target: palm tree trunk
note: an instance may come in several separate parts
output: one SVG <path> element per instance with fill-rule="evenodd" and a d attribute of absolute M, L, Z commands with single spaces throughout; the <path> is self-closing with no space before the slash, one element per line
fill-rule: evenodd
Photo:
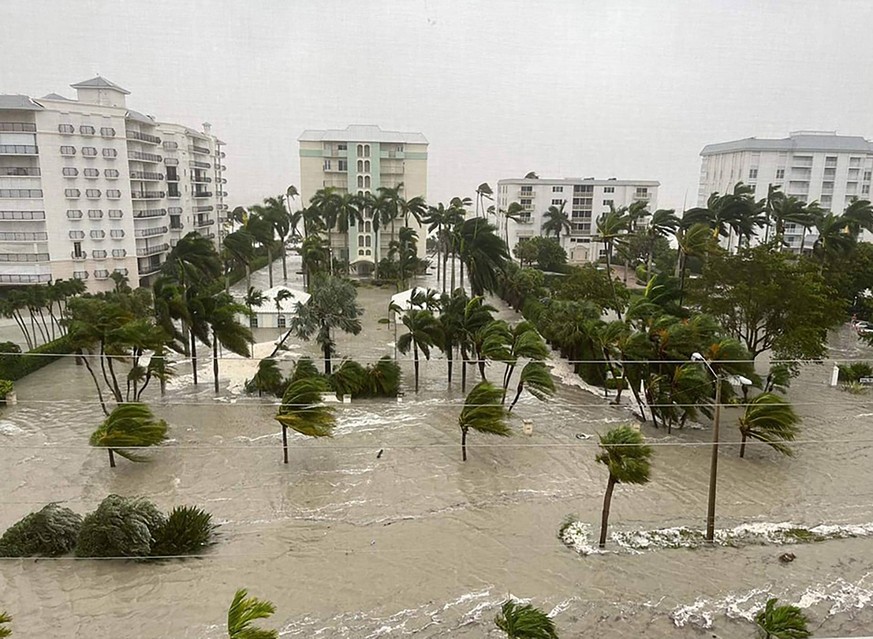
<path fill-rule="evenodd" d="M 251 277 L 250 262 L 245 262 L 246 284 L 246 293 L 251 289 Z"/>
<path fill-rule="evenodd" d="M 456 255 L 454 251 L 452 253 L 452 259 L 451 284 L 451 291 L 453 292 L 455 289 L 455 283 L 456 261 Z"/>
<path fill-rule="evenodd" d="M 268 269 L 269 287 L 272 288 L 273 286 L 273 264 L 272 251 L 270 246 L 268 244 L 267 248 L 268 264 Z"/>
<path fill-rule="evenodd" d="M 323 347 L 324 361 L 324 367 L 325 375 L 331 375 L 331 349 L 329 344 L 325 344 Z"/>
<path fill-rule="evenodd" d="M 108 452 L 110 463 L 110 467 L 115 469 L 116 465 L 116 464 L 113 450 L 109 447 Z"/>
<path fill-rule="evenodd" d="M 468 429 L 466 427 L 462 427 L 462 442 L 461 440 L 462 446 L 462 461 L 466 462 L 467 458 L 466 443 L 467 431 Z"/>
<path fill-rule="evenodd" d="M 744 458 L 747 436 L 744 431 L 743 433 L 741 430 L 741 443 L 739 451 L 739 456 L 740 458 Z"/>
<path fill-rule="evenodd" d="M 453 369 L 453 348 L 451 347 L 446 350 L 447 372 L 448 385 L 447 389 L 450 390 L 451 389 Z"/>
<path fill-rule="evenodd" d="M 288 465 L 288 452 L 287 431 L 287 427 L 284 425 L 282 425 L 283 452 L 283 463 Z"/>
<path fill-rule="evenodd" d="M 437 241 L 436 261 L 437 265 L 437 282 L 439 285 L 440 279 L 440 268 L 441 264 L 440 263 L 441 259 L 440 244 L 438 240 Z M 437 237 L 440 235 L 438 231 Z M 443 291 L 444 293 L 444 288 Z"/>
<path fill-rule="evenodd" d="M 514 371 L 515 365 L 506 364 L 506 368 L 504 376 L 503 387 L 503 397 L 501 403 L 505 404 L 506 397 L 509 383 L 512 375 Z"/>
<path fill-rule="evenodd" d="M 511 412 L 515 405 L 519 399 L 523 389 L 523 383 L 520 381 L 517 387 L 517 392 L 509 408 L 508 407 L 508 412 Z"/>
<path fill-rule="evenodd" d="M 610 475 L 604 499 L 601 522 L 601 527 L 599 543 L 599 548 L 601 549 L 605 548 L 607 535 L 608 522 L 612 496 L 616 482 L 615 478 L 610 472 Z"/>
<path fill-rule="evenodd" d="M 461 350 L 462 361 L 461 370 L 461 374 L 462 392 L 466 394 L 466 387 L 467 367 L 466 369 L 467 361 L 466 352 L 463 347 Z"/>
<path fill-rule="evenodd" d="M 418 393 L 419 391 L 419 357 L 418 352 L 417 345 L 414 345 L 414 363 L 415 385 L 415 392 Z"/>
<path fill-rule="evenodd" d="M 193 372 L 193 382 L 195 386 L 198 384 L 197 367 L 196 339 L 196 338 L 192 331 L 190 340 L 191 346 L 192 372 Z"/>
<path fill-rule="evenodd" d="M 611 246 L 607 246 L 606 257 L 607 275 L 609 279 L 611 288 L 613 295 L 613 300 L 615 305 L 615 309 L 618 319 L 622 321 L 622 317 L 618 302 L 614 279 L 611 275 L 611 265 L 610 261 L 611 253 Z M 625 264 L 625 273 L 628 266 Z"/>
<path fill-rule="evenodd" d="M 684 298 L 685 279 L 686 275 L 687 263 L 687 256 L 683 251 L 680 254 L 681 269 L 680 267 L 680 287 L 679 298 L 678 303 L 680 308 L 682 307 Z"/>
<path fill-rule="evenodd" d="M 218 340 L 215 334 L 215 332 L 213 329 L 213 363 L 214 385 L 214 390 L 217 395 L 219 392 L 219 384 L 218 380 L 219 374 L 218 343 Z"/>
<path fill-rule="evenodd" d="M 96 376 L 90 364 L 88 357 L 83 355 L 81 350 L 77 351 L 91 376 L 96 388 L 101 407 L 105 415 L 108 416 L 109 412 L 106 406 L 100 385 Z"/>
<path fill-rule="evenodd" d="M 284 236 L 282 239 L 282 255 L 283 277 L 283 281 L 287 283 L 287 254 L 286 239 Z"/>

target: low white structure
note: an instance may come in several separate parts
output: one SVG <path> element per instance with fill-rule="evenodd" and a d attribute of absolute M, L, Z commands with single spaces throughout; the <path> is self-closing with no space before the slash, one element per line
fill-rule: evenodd
<path fill-rule="evenodd" d="M 421 306 L 412 303 L 412 297 L 418 294 L 423 294 L 425 297 L 432 293 L 439 295 L 438 291 L 424 287 L 415 287 L 402 291 L 396 294 L 391 297 L 391 305 L 396 306 L 400 309 L 399 313 L 395 312 L 396 315 L 401 315 L 410 310 L 425 308 Z"/>
<path fill-rule="evenodd" d="M 264 301 L 261 306 L 252 308 L 253 314 L 248 320 L 251 328 L 286 328 L 289 324 L 291 319 L 296 315 L 298 303 L 306 304 L 311 297 L 309 293 L 283 286 L 277 286 L 262 292 Z M 245 323 L 245 318 L 240 318 L 241 322 Z M 280 294 L 285 290 L 288 294 Z M 277 304 L 277 298 L 281 299 Z"/>

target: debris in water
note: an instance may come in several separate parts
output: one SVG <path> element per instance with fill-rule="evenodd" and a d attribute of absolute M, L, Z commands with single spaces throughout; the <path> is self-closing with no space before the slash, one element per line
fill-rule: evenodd
<path fill-rule="evenodd" d="M 384 449 L 380 449 L 377 454 L 376 458 L 379 459 L 380 459 L 384 451 Z"/>
<path fill-rule="evenodd" d="M 575 437 L 580 440 L 586 440 L 590 439 L 591 435 L 584 433 L 576 433 Z"/>
<path fill-rule="evenodd" d="M 779 555 L 779 561 L 783 563 L 789 563 L 793 561 L 796 557 L 794 553 L 789 552 Z"/>

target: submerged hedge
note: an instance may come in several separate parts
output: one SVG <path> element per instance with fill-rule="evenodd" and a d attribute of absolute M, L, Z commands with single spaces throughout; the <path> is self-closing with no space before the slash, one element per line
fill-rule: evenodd
<path fill-rule="evenodd" d="M 43 367 L 59 359 L 60 355 L 70 354 L 74 351 L 69 336 L 63 336 L 55 340 L 39 346 L 23 354 L 17 354 L 5 353 L 0 356 L 0 379 L 11 380 L 18 380 Z M 51 357 L 56 354 L 58 357 Z"/>

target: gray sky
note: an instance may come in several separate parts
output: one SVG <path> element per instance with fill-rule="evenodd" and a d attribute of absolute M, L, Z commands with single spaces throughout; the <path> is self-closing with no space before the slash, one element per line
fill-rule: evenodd
<path fill-rule="evenodd" d="M 296 138 L 305 128 L 333 128 L 355 123 L 422 132 L 430 141 L 428 197 L 433 202 L 472 193 L 478 183 L 535 171 L 542 177 L 595 176 L 661 180 L 661 207 L 695 205 L 700 149 L 707 143 L 749 136 L 784 136 L 792 129 L 823 129 L 873 138 L 873 86 L 869 45 L 873 1 L 670 0 L 517 2 L 410 0 L 386 2 L 347 0 L 150 0 L 146 2 L 87 0 L 4 0 L 0 92 L 40 95 L 53 91 L 73 97 L 69 84 L 100 74 L 130 90 L 129 106 L 165 120 L 196 126 L 207 119 L 227 144 L 229 205 L 247 205 L 299 182 Z"/>

